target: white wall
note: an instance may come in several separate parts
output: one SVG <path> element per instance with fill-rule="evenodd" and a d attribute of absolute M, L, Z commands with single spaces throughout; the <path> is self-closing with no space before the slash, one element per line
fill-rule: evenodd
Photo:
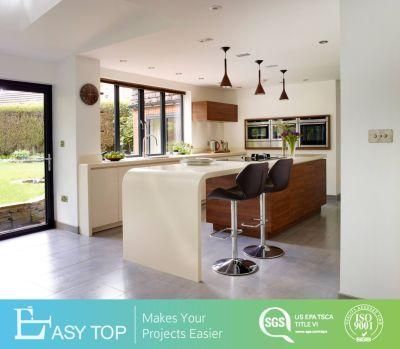
<path fill-rule="evenodd" d="M 55 216 L 57 222 L 74 227 L 78 227 L 78 180 L 77 171 L 79 163 L 96 161 L 101 159 L 100 154 L 100 116 L 99 102 L 91 106 L 85 105 L 80 98 L 80 88 L 87 83 L 92 83 L 99 88 L 99 61 L 79 56 L 67 58 L 56 65 L 56 78 L 54 86 L 53 107 L 53 128 L 54 162 Z M 61 195 L 68 195 L 68 202 L 61 202 Z M 60 140 L 65 141 L 65 147 L 60 147 Z"/>
<path fill-rule="evenodd" d="M 225 131 L 224 135 L 231 148 L 244 148 L 244 119 L 253 118 L 295 116 L 318 115 L 325 115 L 329 114 L 331 117 L 331 149 L 326 151 L 318 150 L 296 151 L 300 154 L 326 154 L 327 158 L 327 195 L 336 195 L 340 193 L 340 181 L 337 177 L 338 160 L 337 153 L 337 135 L 336 131 L 337 109 L 337 86 L 336 81 L 324 81 L 320 82 L 307 82 L 299 84 L 288 84 L 286 89 L 289 97 L 289 101 L 280 101 L 279 97 L 281 93 L 282 86 L 272 86 L 265 85 L 266 95 L 254 95 L 254 89 L 249 89 L 237 90 L 236 95 L 236 102 L 239 107 L 239 123 L 225 123 L 224 127 Z"/>
<path fill-rule="evenodd" d="M 49 84 L 53 84 L 55 80 L 56 68 L 56 64 L 48 62 L 22 57 L 0 54 L 0 78 L 4 79 L 29 82 Z"/>
<path fill-rule="evenodd" d="M 399 63 L 400 51 L 398 15 L 400 11 L 400 2 L 395 0 L 341 0 L 341 45 L 342 143 L 342 205 L 341 228 L 341 269 L 340 292 L 351 296 L 367 298 L 400 298 L 400 255 L 399 251 L 400 241 L 399 215 L 400 211 L 400 145 L 399 141 L 400 123 L 400 67 Z M 394 128 L 394 143 L 386 144 L 372 144 L 367 141 L 368 130 L 376 128 Z"/>
<path fill-rule="evenodd" d="M 107 69 L 102 68 L 100 73 L 102 78 L 106 78 L 154 86 L 186 91 L 186 95 L 184 99 L 184 113 L 185 117 L 184 122 L 185 128 L 184 137 L 186 142 L 193 144 L 195 151 L 204 151 L 207 147 L 207 140 L 212 139 L 223 139 L 224 135 L 224 123 L 216 122 L 192 122 L 191 117 L 191 101 L 201 101 L 206 100 L 233 103 L 233 95 L 225 92 L 224 90 L 217 88 L 207 88 L 166 80 L 120 71 Z"/>

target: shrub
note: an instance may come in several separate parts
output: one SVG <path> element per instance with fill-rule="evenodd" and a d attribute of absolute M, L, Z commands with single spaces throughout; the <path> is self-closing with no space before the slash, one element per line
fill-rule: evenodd
<path fill-rule="evenodd" d="M 30 156 L 30 152 L 27 150 L 17 150 L 13 152 L 10 157 L 13 159 L 20 160 L 25 160 L 29 158 Z"/>
<path fill-rule="evenodd" d="M 8 155 L 19 149 L 29 149 L 32 153 L 43 152 L 44 142 L 43 108 L 41 103 L 32 103 L 28 104 L 0 105 L 0 154 L 4 155 Z"/>

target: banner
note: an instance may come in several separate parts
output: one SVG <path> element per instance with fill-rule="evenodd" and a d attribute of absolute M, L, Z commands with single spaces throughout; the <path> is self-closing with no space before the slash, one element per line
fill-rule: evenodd
<path fill-rule="evenodd" d="M 0 302 L 0 348 L 14 349 L 25 348 L 45 349 L 70 348 L 116 348 L 120 349 L 137 348 L 205 348 L 209 349 L 234 348 L 324 348 L 395 348 L 397 343 L 398 319 L 400 312 L 400 301 L 328 300 L 97 300 L 90 301 L 76 300 L 5 300 Z"/>

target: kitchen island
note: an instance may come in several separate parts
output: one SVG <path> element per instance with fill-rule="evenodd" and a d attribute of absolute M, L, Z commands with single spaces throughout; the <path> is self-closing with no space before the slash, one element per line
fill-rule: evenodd
<path fill-rule="evenodd" d="M 299 223 L 307 218 L 320 212 L 321 208 L 326 202 L 326 160 L 313 157 L 313 161 L 295 161 L 293 166 L 288 188 L 283 191 L 266 194 L 266 231 L 269 237 L 273 236 L 288 228 Z M 252 228 L 251 225 L 256 225 L 259 217 L 259 198 L 243 201 L 238 202 L 238 222 L 239 228 L 243 230 L 242 234 L 248 236 L 259 237 L 259 228 Z M 207 222 L 212 223 L 215 230 L 220 230 L 230 225 L 230 203 L 222 200 L 207 200 L 206 205 L 206 218 Z M 227 175 L 225 176 L 210 178 L 206 180 L 206 192 L 207 194 L 217 187 L 223 187 L 228 188 L 235 185 L 235 179 L 236 175 Z"/>
<path fill-rule="evenodd" d="M 248 162 L 234 161 L 217 161 L 207 166 L 189 166 L 181 164 L 177 164 L 135 168 L 127 172 L 123 180 L 122 200 L 123 234 L 123 251 L 124 259 L 141 264 L 148 267 L 198 282 L 202 280 L 201 265 L 201 197 L 203 185 L 207 179 L 235 175 L 248 165 Z M 321 160 L 321 156 L 300 157 L 294 160 L 294 165 Z M 271 167 L 275 161 L 269 161 Z M 225 212 L 221 211 L 220 215 L 225 215 Z"/>

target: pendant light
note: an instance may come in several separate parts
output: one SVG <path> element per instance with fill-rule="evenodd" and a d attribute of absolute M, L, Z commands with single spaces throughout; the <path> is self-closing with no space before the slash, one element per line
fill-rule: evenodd
<path fill-rule="evenodd" d="M 258 84 L 255 93 L 255 95 L 265 95 L 265 92 L 261 83 L 261 73 L 260 64 L 264 61 L 262 60 L 256 60 L 255 63 L 257 63 L 259 67 L 258 68 Z"/>
<path fill-rule="evenodd" d="M 224 75 L 222 80 L 220 84 L 221 87 L 226 88 L 231 88 L 232 86 L 232 85 L 229 78 L 227 74 L 227 65 L 226 52 L 231 48 L 229 47 L 222 47 L 221 49 L 225 52 L 224 67 Z"/>
<path fill-rule="evenodd" d="M 285 78 L 284 74 L 288 71 L 286 70 L 281 70 L 281 71 L 283 75 L 283 90 L 280 97 L 280 100 L 289 100 L 288 96 L 285 90 Z"/>

